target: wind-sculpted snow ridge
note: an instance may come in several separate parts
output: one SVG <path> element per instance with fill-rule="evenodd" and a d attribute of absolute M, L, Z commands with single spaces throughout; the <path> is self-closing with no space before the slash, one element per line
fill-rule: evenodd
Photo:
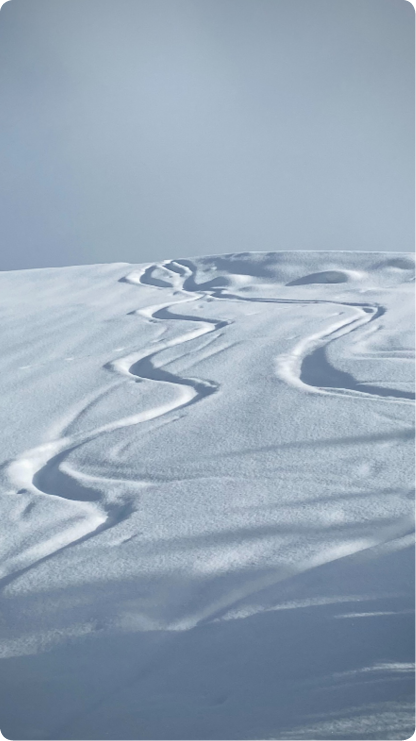
<path fill-rule="evenodd" d="M 298 738 L 406 738 L 411 734 L 413 690 L 412 612 L 414 341 L 413 327 L 414 259 L 407 253 L 274 252 L 218 255 L 135 266 L 124 264 L 2 273 L 0 306 L 4 332 L 1 379 L 4 420 L 1 465 L 2 589 L 0 727 L 6 737 L 19 739 Z"/>

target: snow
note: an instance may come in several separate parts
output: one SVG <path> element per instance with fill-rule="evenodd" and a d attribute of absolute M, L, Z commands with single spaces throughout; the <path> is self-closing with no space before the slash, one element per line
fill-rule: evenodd
<path fill-rule="evenodd" d="M 0 729 L 8 739 L 405 739 L 413 729 L 413 556 L 414 262 L 412 254 L 364 252 L 255 252 L 166 261 L 157 265 L 113 264 L 0 273 L 2 454 L 0 504 L 1 542 Z"/>

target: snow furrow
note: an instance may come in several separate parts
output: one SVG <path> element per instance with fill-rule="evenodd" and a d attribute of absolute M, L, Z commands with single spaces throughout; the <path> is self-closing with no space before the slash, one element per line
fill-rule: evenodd
<path fill-rule="evenodd" d="M 8 464 L 7 473 L 13 486 L 33 493 L 71 500 L 79 503 L 81 521 L 72 527 L 28 550 L 20 557 L 16 577 L 46 558 L 97 533 L 111 527 L 130 515 L 133 510 L 132 498 L 125 495 L 114 501 L 103 493 L 103 486 L 108 480 L 91 476 L 87 477 L 79 471 L 69 471 L 66 460 L 70 453 L 85 444 L 105 434 L 124 428 L 153 420 L 196 403 L 216 392 L 219 386 L 214 382 L 201 379 L 187 379 L 167 371 L 155 364 L 156 357 L 166 349 L 189 342 L 205 334 L 217 332 L 228 325 L 229 321 L 216 320 L 171 313 L 168 308 L 173 304 L 167 303 L 136 311 L 151 321 L 172 321 L 197 322 L 205 325 L 165 342 L 158 342 L 157 349 L 151 352 L 141 351 L 107 363 L 105 367 L 119 374 L 139 380 L 147 380 L 172 386 L 175 390 L 175 398 L 171 401 L 114 421 L 96 428 L 85 434 L 65 435 L 51 442 L 35 447 Z M 162 281 L 150 280 L 149 275 L 153 267 L 127 275 L 124 281 L 136 284 L 150 284 L 164 288 Z M 0 584 L 8 584 L 16 569 L 12 560 L 1 574 Z M 180 304 L 195 301 L 198 297 L 192 296 L 173 303 Z M 129 482 L 129 487 L 141 488 L 141 482 Z M 175 275 L 176 284 L 182 283 Z"/>

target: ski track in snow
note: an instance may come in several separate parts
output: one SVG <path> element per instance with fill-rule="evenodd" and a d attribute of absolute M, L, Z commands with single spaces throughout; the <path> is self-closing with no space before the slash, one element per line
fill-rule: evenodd
<path fill-rule="evenodd" d="M 120 429 L 150 421 L 200 402 L 218 391 L 219 385 L 213 380 L 186 378 L 167 371 L 157 364 L 158 357 L 166 349 L 187 343 L 206 334 L 213 334 L 214 341 L 231 322 L 175 313 L 171 309 L 209 297 L 219 302 L 235 302 L 272 303 L 302 305 L 311 304 L 329 304 L 343 307 L 350 313 L 324 330 L 305 337 L 289 352 L 276 356 L 275 371 L 278 380 L 302 392 L 326 395 L 338 395 L 403 404 L 410 404 L 415 394 L 356 382 L 352 375 L 337 370 L 330 365 L 324 351 L 332 341 L 365 327 L 384 314 L 386 308 L 372 303 L 350 303 L 333 300 L 247 297 L 229 293 L 214 280 L 199 286 L 195 280 L 196 268 L 190 260 L 167 261 L 130 273 L 119 281 L 134 285 L 173 290 L 180 299 L 139 309 L 129 313 L 140 315 L 150 322 L 189 322 L 200 326 L 170 340 L 156 340 L 154 348 L 138 351 L 108 363 L 103 367 L 112 372 L 139 382 L 144 380 L 171 385 L 175 390 L 175 398 L 168 402 L 100 426 L 84 434 L 64 434 L 69 426 L 91 405 L 123 381 L 119 381 L 89 398 L 64 419 L 54 431 L 56 439 L 27 451 L 6 466 L 13 487 L 39 495 L 76 501 L 79 508 L 80 521 L 25 552 L 25 566 L 17 568 L 11 566 L 0 581 L 4 586 L 46 559 L 111 527 L 128 517 L 134 509 L 134 498 L 125 494 L 114 498 L 118 486 L 126 482 L 122 479 L 111 479 L 113 491 L 110 497 L 102 491 L 110 480 L 73 470 L 65 460 L 73 450 L 99 437 Z M 129 480 L 129 486 L 141 490 L 147 483 Z M 346 555 L 342 550 L 327 556 L 325 561 Z M 156 270 L 165 274 L 166 280 L 153 276 Z M 221 606 L 216 604 L 214 612 Z"/>
<path fill-rule="evenodd" d="M 196 322 L 205 325 L 169 341 L 159 342 L 157 348 L 151 352 L 145 351 L 134 353 L 106 364 L 107 369 L 139 381 L 145 379 L 178 387 L 179 393 L 172 401 L 98 427 L 83 435 L 65 435 L 65 429 L 85 411 L 85 405 L 66 418 L 61 427 L 61 436 L 51 442 L 35 447 L 7 465 L 7 469 L 10 480 L 14 486 L 32 493 L 73 500 L 79 503 L 82 522 L 27 551 L 28 565 L 2 577 L 0 585 L 5 586 L 31 568 L 65 548 L 81 542 L 118 523 L 129 516 L 134 509 L 132 499 L 125 496 L 121 501 L 108 501 L 100 488 L 108 480 L 74 471 L 66 464 L 66 458 L 73 450 L 98 437 L 116 430 L 152 420 L 191 405 L 216 392 L 218 386 L 214 382 L 198 379 L 186 379 L 163 370 L 154 365 L 155 357 L 168 348 L 188 342 L 208 333 L 219 333 L 229 322 L 174 314 L 167 309 L 173 305 L 182 304 L 200 299 L 205 294 L 187 296 L 180 286 L 181 276 L 174 273 L 176 289 L 186 295 L 183 300 L 149 307 L 133 312 L 142 315 L 149 321 L 175 320 Z M 121 280 L 146 285 L 152 267 Z M 107 393 L 107 389 L 87 400 L 87 407 Z M 124 481 L 111 479 L 113 486 Z M 58 494 L 50 491 L 49 481 Z M 141 482 L 134 482 L 137 489 L 142 486 Z"/>

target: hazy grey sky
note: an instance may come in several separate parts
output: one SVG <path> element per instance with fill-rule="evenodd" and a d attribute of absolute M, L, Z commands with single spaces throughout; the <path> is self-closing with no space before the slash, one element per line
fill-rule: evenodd
<path fill-rule="evenodd" d="M 214 253 L 253 250 L 414 250 L 414 8 L 407 0 L 10 0 L 0 10 L 0 222 L 0 270 L 117 261 L 139 262 Z"/>

